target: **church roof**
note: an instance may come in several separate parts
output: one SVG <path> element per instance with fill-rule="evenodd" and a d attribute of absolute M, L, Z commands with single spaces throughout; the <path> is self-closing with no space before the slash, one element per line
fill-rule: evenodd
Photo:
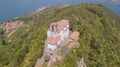
<path fill-rule="evenodd" d="M 69 21 L 67 20 L 64 20 L 64 19 L 56 23 L 59 24 L 57 26 L 57 30 L 60 31 L 64 29 L 68 24 L 69 26 Z"/>
<path fill-rule="evenodd" d="M 59 41 L 61 37 L 60 35 L 53 38 L 52 36 L 52 38 L 48 38 L 47 41 L 47 43 L 49 43 L 53 45 Z"/>

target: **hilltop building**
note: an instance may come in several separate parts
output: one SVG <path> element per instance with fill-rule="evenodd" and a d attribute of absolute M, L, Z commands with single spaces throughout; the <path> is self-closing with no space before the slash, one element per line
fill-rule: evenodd
<path fill-rule="evenodd" d="M 61 44 L 63 40 L 64 42 L 64 40 L 69 38 L 69 21 L 67 20 L 62 20 L 58 22 L 52 22 L 50 25 L 50 27 L 47 31 L 47 40 L 46 41 L 48 49 L 54 50 L 61 46 L 60 44 Z"/>
<path fill-rule="evenodd" d="M 66 20 L 64 19 L 57 22 L 54 22 L 50 23 L 50 27 L 47 31 L 47 39 L 46 39 L 44 47 L 45 49 L 44 48 L 44 53 L 45 55 L 49 55 L 52 59 L 54 61 L 60 61 L 55 59 L 58 59 L 60 57 L 57 53 L 58 50 L 60 50 L 58 49 L 63 47 L 66 46 L 69 41 L 77 42 L 77 41 L 79 37 L 79 32 L 75 31 L 76 32 L 71 32 L 69 29 L 69 20 Z"/>
<path fill-rule="evenodd" d="M 64 59 L 63 55 L 64 56 L 67 54 L 68 50 L 71 50 L 73 46 L 80 47 L 76 45 L 78 44 L 79 45 L 78 41 L 77 43 L 80 34 L 78 34 L 80 33 L 76 31 L 74 32 L 70 31 L 69 28 L 69 22 L 70 24 L 69 20 L 66 20 L 64 19 L 57 22 L 54 22 L 50 23 L 50 27 L 47 31 L 47 38 L 45 42 L 44 48 L 44 52 L 42 58 L 37 60 L 36 65 L 35 63 L 35 67 L 38 67 L 44 63 L 47 58 L 47 61 L 49 56 L 49 61 L 48 63 L 58 62 L 62 61 L 63 57 Z M 71 41 L 73 43 L 68 43 Z M 44 62 L 43 60 L 44 58 Z"/>

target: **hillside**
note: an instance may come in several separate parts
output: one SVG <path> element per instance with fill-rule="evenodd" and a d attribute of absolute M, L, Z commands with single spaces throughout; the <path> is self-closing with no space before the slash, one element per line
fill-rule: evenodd
<path fill-rule="evenodd" d="M 46 38 L 46 31 L 49 27 L 50 22 L 62 20 L 60 19 L 66 19 L 70 20 L 70 30 L 74 31 L 78 31 L 81 33 L 80 34 L 79 40 L 80 46 L 79 48 L 75 48 L 69 53 L 67 55 L 63 61 L 52 64 L 51 67 L 77 67 L 77 61 L 82 57 L 86 58 L 85 59 L 85 63 L 87 64 L 87 67 L 120 67 L 120 22 L 120 18 L 107 8 L 101 5 L 95 4 L 82 4 L 80 5 L 75 5 L 63 8 L 50 10 L 46 10 L 41 13 L 41 12 L 33 15 L 31 16 L 27 16 L 20 18 L 18 18 L 11 21 L 19 21 L 19 20 L 24 22 L 24 26 L 21 27 L 14 32 L 11 36 L 7 37 L 7 34 L 4 34 L 4 31 L 1 31 L 0 34 L 0 43 L 1 41 L 0 48 L 0 67 L 32 67 L 34 66 L 37 59 L 41 57 L 43 52 L 44 46 L 44 42 Z"/>

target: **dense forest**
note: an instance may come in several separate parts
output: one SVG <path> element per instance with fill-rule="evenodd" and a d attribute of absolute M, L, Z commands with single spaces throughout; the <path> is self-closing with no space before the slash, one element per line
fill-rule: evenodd
<path fill-rule="evenodd" d="M 46 38 L 46 32 L 49 27 L 50 22 L 62 20 L 60 19 L 66 19 L 70 20 L 70 30 L 77 31 L 81 32 L 80 33 L 79 41 L 80 45 L 80 47 L 79 48 L 75 48 L 68 53 L 65 58 L 62 62 L 57 62 L 51 65 L 51 67 L 77 67 L 77 61 L 82 57 L 86 58 L 85 59 L 85 63 L 87 64 L 87 67 L 120 67 L 120 17 L 119 17 L 110 10 L 104 6 L 103 5 L 95 4 L 81 4 L 79 5 L 73 5 L 68 7 L 62 8 L 52 7 L 45 10 L 41 12 L 39 12 L 33 15 L 30 15 L 11 20 L 12 21 L 16 21 L 21 20 L 19 21 L 24 21 L 24 26 L 23 26 L 18 29 L 9 37 L 6 36 L 10 34 L 6 34 L 4 30 L 1 27 L 0 32 L 0 67 L 34 67 L 36 60 L 41 57 L 43 52 L 44 46 L 44 42 Z"/>

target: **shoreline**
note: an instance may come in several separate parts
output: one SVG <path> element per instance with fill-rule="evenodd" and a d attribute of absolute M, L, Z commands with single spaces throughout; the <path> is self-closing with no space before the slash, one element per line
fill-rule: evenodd
<path fill-rule="evenodd" d="M 27 16 L 37 14 L 35 13 L 41 12 L 48 8 L 56 6 L 61 6 L 59 5 L 66 7 L 70 6 L 71 5 L 75 5 L 73 4 L 59 4 L 57 5 L 48 5 L 40 7 L 27 13 L 24 13 L 20 15 L 14 17 L 10 17 L 5 19 L 6 18 L 1 18 L 0 21 L 0 23 L 3 23 L 10 20 L 19 18 Z M 108 8 L 113 12 L 119 17 L 120 17 L 120 13 L 118 13 L 118 11 L 113 10 L 112 6 L 111 6 L 107 4 L 101 4 Z M 99 4 L 99 3 L 98 2 L 98 4 Z M 114 9 L 115 9 L 115 8 L 114 7 Z M 1 19 L 2 19 L 2 20 L 1 21 Z"/>
<path fill-rule="evenodd" d="M 30 16 L 43 11 L 49 8 L 59 6 L 68 7 L 72 5 L 70 4 L 61 4 L 59 5 L 51 5 L 40 7 L 32 11 L 22 15 L 11 18 L 6 18 L 6 20 L 0 20 L 0 23 L 5 23 L 3 22 L 9 21 L 14 19 L 21 18 L 26 16 Z"/>

